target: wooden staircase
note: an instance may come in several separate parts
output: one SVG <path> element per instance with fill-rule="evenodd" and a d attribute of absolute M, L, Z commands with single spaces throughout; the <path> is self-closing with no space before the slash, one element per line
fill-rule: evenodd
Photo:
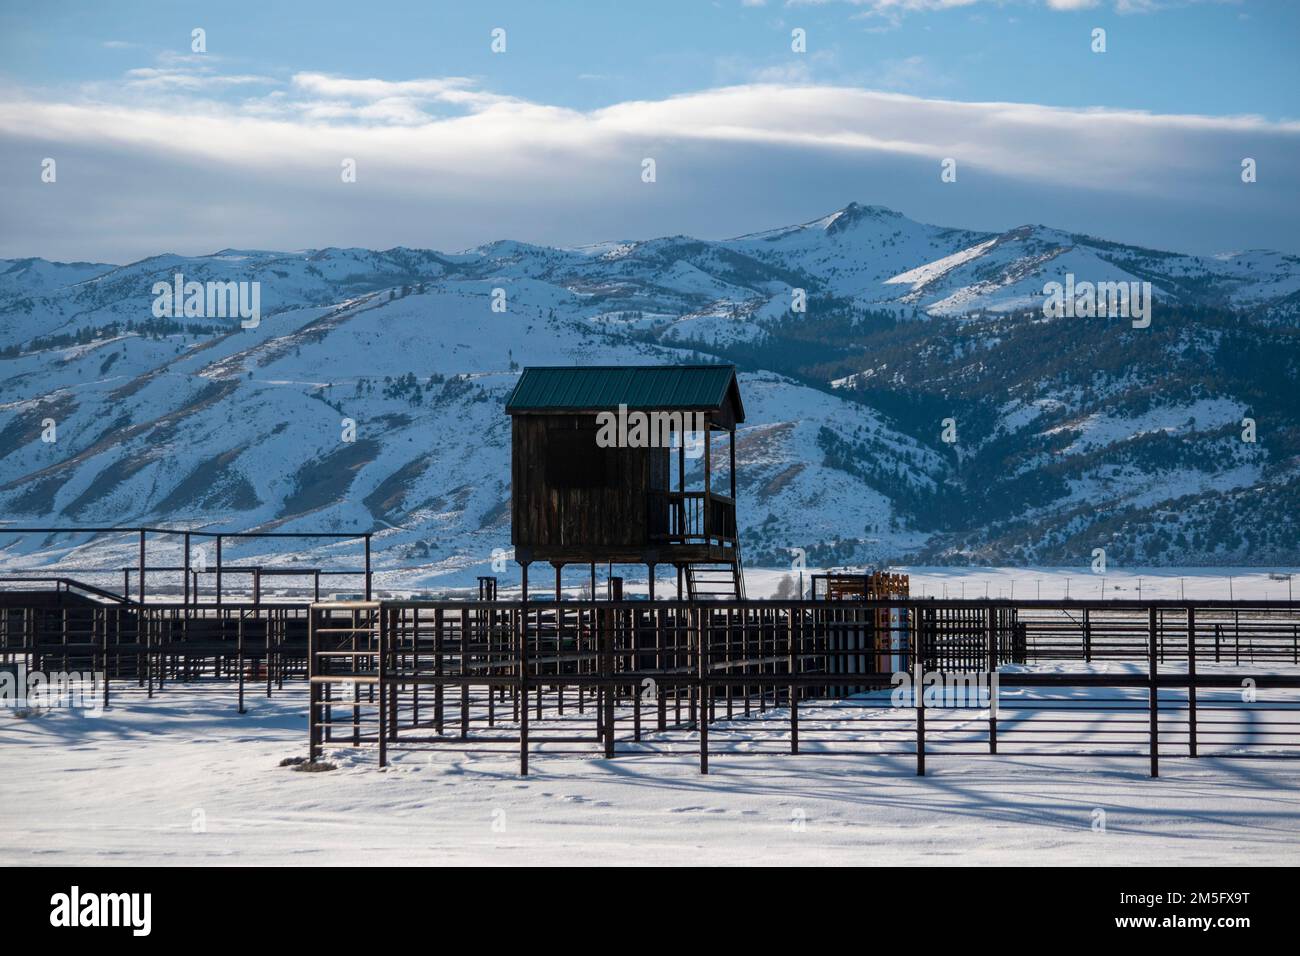
<path fill-rule="evenodd" d="M 688 597 L 692 600 L 744 600 L 745 594 L 742 556 L 738 544 L 732 551 L 732 558 L 730 562 L 721 561 L 692 563 L 685 566 Z"/>

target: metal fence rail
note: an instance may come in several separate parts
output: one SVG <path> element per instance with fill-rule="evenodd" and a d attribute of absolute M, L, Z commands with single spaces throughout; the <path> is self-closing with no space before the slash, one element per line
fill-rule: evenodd
<path fill-rule="evenodd" d="M 615 754 L 686 740 L 697 746 L 702 773 L 717 750 L 709 735 L 771 745 L 773 718 L 782 724 L 781 747 L 796 754 L 812 740 L 819 747 L 849 736 L 827 722 L 843 723 L 849 695 L 888 688 L 901 672 L 922 689 L 930 675 L 996 675 L 1001 688 L 1030 689 L 1036 696 L 995 707 L 928 707 L 925 693 L 912 693 L 894 715 L 871 718 L 873 738 L 892 743 L 909 734 L 919 774 L 933 742 L 974 744 L 981 753 L 1032 743 L 1083 755 L 1144 753 L 1157 776 L 1161 743 L 1196 757 L 1208 743 L 1221 755 L 1300 756 L 1300 733 L 1288 691 L 1300 690 L 1300 675 L 1257 671 L 1260 661 L 1288 663 L 1300 605 L 1113 601 L 1100 608 L 1037 602 L 919 602 L 742 601 L 728 602 L 362 602 L 313 605 L 310 615 L 310 756 L 316 760 L 327 743 L 376 744 L 382 766 L 390 745 L 490 750 L 517 749 L 522 774 L 533 752 Z M 1198 663 L 1225 665 L 1221 636 L 1214 656 L 1215 630 L 1232 611 L 1251 628 L 1256 668 L 1230 674 L 1197 672 Z M 1031 673 L 1015 665 L 1062 660 L 1143 665 L 1125 672 Z M 1237 704 L 1224 691 L 1241 688 L 1243 677 L 1278 698 Z M 1063 690 L 1092 695 L 1071 702 Z"/>
<path fill-rule="evenodd" d="M 522 773 L 533 754 L 618 754 L 691 748 L 707 773 L 709 758 L 780 752 L 908 754 L 923 773 L 927 755 L 989 753 L 1066 756 L 1145 756 L 1157 774 L 1160 754 L 1287 757 L 1300 753 L 1300 603 L 1262 602 L 913 600 L 871 601 L 398 601 L 310 604 L 124 603 L 56 586 L 43 604 L 0 606 L 0 666 L 103 673 L 106 705 L 112 688 L 131 681 L 152 695 L 173 682 L 226 681 L 241 713 L 249 687 L 271 693 L 289 681 L 309 677 L 310 746 L 314 758 L 328 744 L 375 745 L 384 764 L 389 745 L 517 753 Z M 890 708 L 881 702 L 900 672 L 922 687 L 927 675 L 983 677 L 996 673 L 1002 693 L 998 706 L 928 706 L 923 693 Z"/>
<path fill-rule="evenodd" d="M 132 682 L 147 689 L 149 698 L 169 682 L 207 679 L 230 680 L 235 686 L 239 711 L 243 713 L 246 686 L 264 684 L 267 697 L 287 680 L 306 676 L 309 606 L 233 604 L 213 605 L 92 603 L 61 606 L 0 607 L 0 663 L 12 668 L 21 662 L 29 671 L 88 671 L 103 675 L 104 705 L 109 705 L 112 683 Z"/>

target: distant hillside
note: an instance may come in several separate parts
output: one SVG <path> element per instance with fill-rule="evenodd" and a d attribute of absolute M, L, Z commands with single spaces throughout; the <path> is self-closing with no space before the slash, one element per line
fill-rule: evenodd
<path fill-rule="evenodd" d="M 558 250 L 505 241 L 457 255 L 410 249 L 329 249 L 298 253 L 228 250 L 199 258 L 164 255 L 124 266 L 0 260 L 0 517 L 12 522 L 158 523 L 245 529 L 375 530 L 384 563 L 428 565 L 428 574 L 468 578 L 508 542 L 508 424 L 501 407 L 521 365 L 722 360 L 739 363 L 749 420 L 738 438 L 742 524 L 749 563 L 779 565 L 798 547 L 814 562 L 892 561 L 1085 564 L 1097 546 L 1116 564 L 1300 563 L 1300 259 L 1258 251 L 1211 258 L 1166 254 L 1030 225 L 999 235 L 923 225 L 880 207 L 854 205 L 806 224 L 719 242 L 673 237 Z M 1069 272 L 1082 281 L 1150 281 L 1156 304 L 1150 329 L 1117 319 L 1043 318 L 1042 287 Z M 245 330 L 236 318 L 154 316 L 152 286 L 180 272 L 186 280 L 260 282 L 261 325 Z M 7 557 L 51 544 L 1 538 Z M 1257 442 L 1242 442 L 1242 418 L 1254 418 Z M 357 422 L 357 441 L 342 442 L 342 418 Z M 46 419 L 57 422 L 57 442 L 41 441 Z M 492 311 L 495 289 L 504 290 L 505 312 Z"/>

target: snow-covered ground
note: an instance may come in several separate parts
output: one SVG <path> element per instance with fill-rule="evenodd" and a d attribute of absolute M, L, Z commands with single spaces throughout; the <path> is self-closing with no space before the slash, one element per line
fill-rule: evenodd
<path fill-rule="evenodd" d="M 1300 567 L 1266 568 L 1148 568 L 1113 570 L 1104 575 L 1091 573 L 1087 568 L 1034 567 L 930 567 L 904 566 L 889 569 L 910 575 L 911 596 L 940 598 L 1079 599 L 1300 600 Z M 448 575 L 441 568 L 417 563 L 408 567 L 377 569 L 373 578 L 376 597 L 440 596 L 477 593 L 474 573 L 494 574 L 491 565 L 476 566 Z M 746 597 L 760 599 L 809 593 L 812 575 L 826 573 L 826 569 L 746 568 Z M 122 572 L 82 572 L 75 552 L 65 561 L 49 565 L 40 573 L 64 575 L 117 592 L 122 588 Z M 262 589 L 263 601 L 311 599 L 311 576 L 267 578 Z M 180 576 L 158 571 L 149 575 L 149 600 L 176 601 L 181 597 Z M 322 579 L 322 597 L 359 594 L 365 583 L 360 573 Z M 624 576 L 624 593 L 639 596 L 648 590 L 643 566 L 616 566 L 613 573 Z M 588 570 L 572 565 L 564 571 L 565 596 L 582 597 L 590 590 Z M 507 560 L 504 571 L 496 572 L 502 599 L 518 596 L 519 566 Z M 227 573 L 222 592 L 228 600 L 251 599 L 248 577 Z M 545 600 L 553 594 L 553 577 L 548 567 L 545 574 L 530 576 L 530 594 Z M 673 569 L 660 569 L 655 592 L 661 600 L 676 596 Z M 0 574 L 13 567 L 31 570 L 18 557 L 0 555 Z M 603 598 L 607 592 L 607 568 L 597 567 L 597 592 Z M 130 566 L 134 560 L 124 549 L 113 553 L 122 566 Z M 203 600 L 214 599 L 211 573 L 203 585 Z M 346 566 L 360 565 L 355 555 L 346 555 Z M 164 553 L 158 562 L 181 556 Z"/>
<path fill-rule="evenodd" d="M 280 759 L 305 752 L 305 689 L 298 685 L 270 700 L 250 696 L 248 714 L 236 714 L 231 686 L 174 685 L 152 700 L 128 688 L 101 717 L 60 709 L 25 719 L 0 711 L 0 864 L 356 864 L 539 863 L 684 864 L 1294 864 L 1300 851 L 1300 762 L 1165 757 L 1159 779 L 1150 779 L 1142 756 L 1087 758 L 935 755 L 920 779 L 912 756 L 894 753 L 907 738 L 870 731 L 871 708 L 830 706 L 824 724 L 807 723 L 805 751 L 831 748 L 816 741 L 838 723 L 850 753 L 780 754 L 783 712 L 777 710 L 747 746 L 723 724 L 710 733 L 714 746 L 739 753 L 713 757 L 709 775 L 701 776 L 688 734 L 655 751 L 606 759 L 537 754 L 527 778 L 519 778 L 513 748 L 482 754 L 392 749 L 392 766 L 380 771 L 373 750 L 331 746 L 325 754 L 340 769 L 309 775 L 278 766 Z"/>
<path fill-rule="evenodd" d="M 901 567 L 892 569 L 910 575 L 911 595 L 915 597 L 984 598 L 1041 599 L 1111 599 L 1286 600 L 1300 597 L 1300 568 L 1161 568 L 1113 569 L 1104 574 L 1094 574 L 1086 567 L 1067 568 L 971 567 Z M 750 597 L 774 596 L 783 578 L 793 575 L 797 582 L 800 572 L 780 569 L 747 569 L 746 588 Z M 805 570 L 804 588 L 810 587 L 810 575 L 824 570 Z M 1293 580 L 1278 579 L 1293 574 Z"/>

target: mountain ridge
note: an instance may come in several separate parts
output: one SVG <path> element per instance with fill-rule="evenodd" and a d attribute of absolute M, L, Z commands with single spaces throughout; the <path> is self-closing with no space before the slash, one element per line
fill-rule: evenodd
<path fill-rule="evenodd" d="M 995 234 L 927 225 L 883 207 L 852 204 L 801 224 L 716 241 L 670 236 L 559 249 L 502 239 L 457 254 L 417 249 L 223 250 L 198 258 L 165 254 L 118 266 L 0 260 L 0 517 L 14 521 L 185 523 L 205 527 L 375 530 L 382 561 L 422 566 L 429 581 L 470 578 L 508 541 L 508 425 L 500 407 L 522 364 L 736 362 L 751 419 L 738 438 L 742 528 L 752 561 L 780 565 L 798 548 L 812 560 L 1086 564 L 1092 544 L 1134 564 L 1300 561 L 1299 495 L 1300 256 L 1242 251 L 1212 259 L 1160 252 L 1032 225 Z M 1041 311 L 1043 285 L 1068 271 L 1083 281 L 1151 281 L 1157 305 L 1151 330 L 1136 330 L 1123 320 L 1048 320 Z M 262 316 L 255 330 L 223 318 L 155 319 L 150 286 L 177 271 L 189 280 L 261 282 Z M 14 541 L 3 555 L 28 560 L 35 544 Z M 1239 440 L 1245 417 L 1259 421 L 1256 442 Z M 340 441 L 343 418 L 357 421 L 357 441 Z M 57 422 L 57 441 L 40 440 L 47 419 Z M 942 440 L 949 417 L 958 441 Z M 791 308 L 802 288 L 807 311 Z"/>

